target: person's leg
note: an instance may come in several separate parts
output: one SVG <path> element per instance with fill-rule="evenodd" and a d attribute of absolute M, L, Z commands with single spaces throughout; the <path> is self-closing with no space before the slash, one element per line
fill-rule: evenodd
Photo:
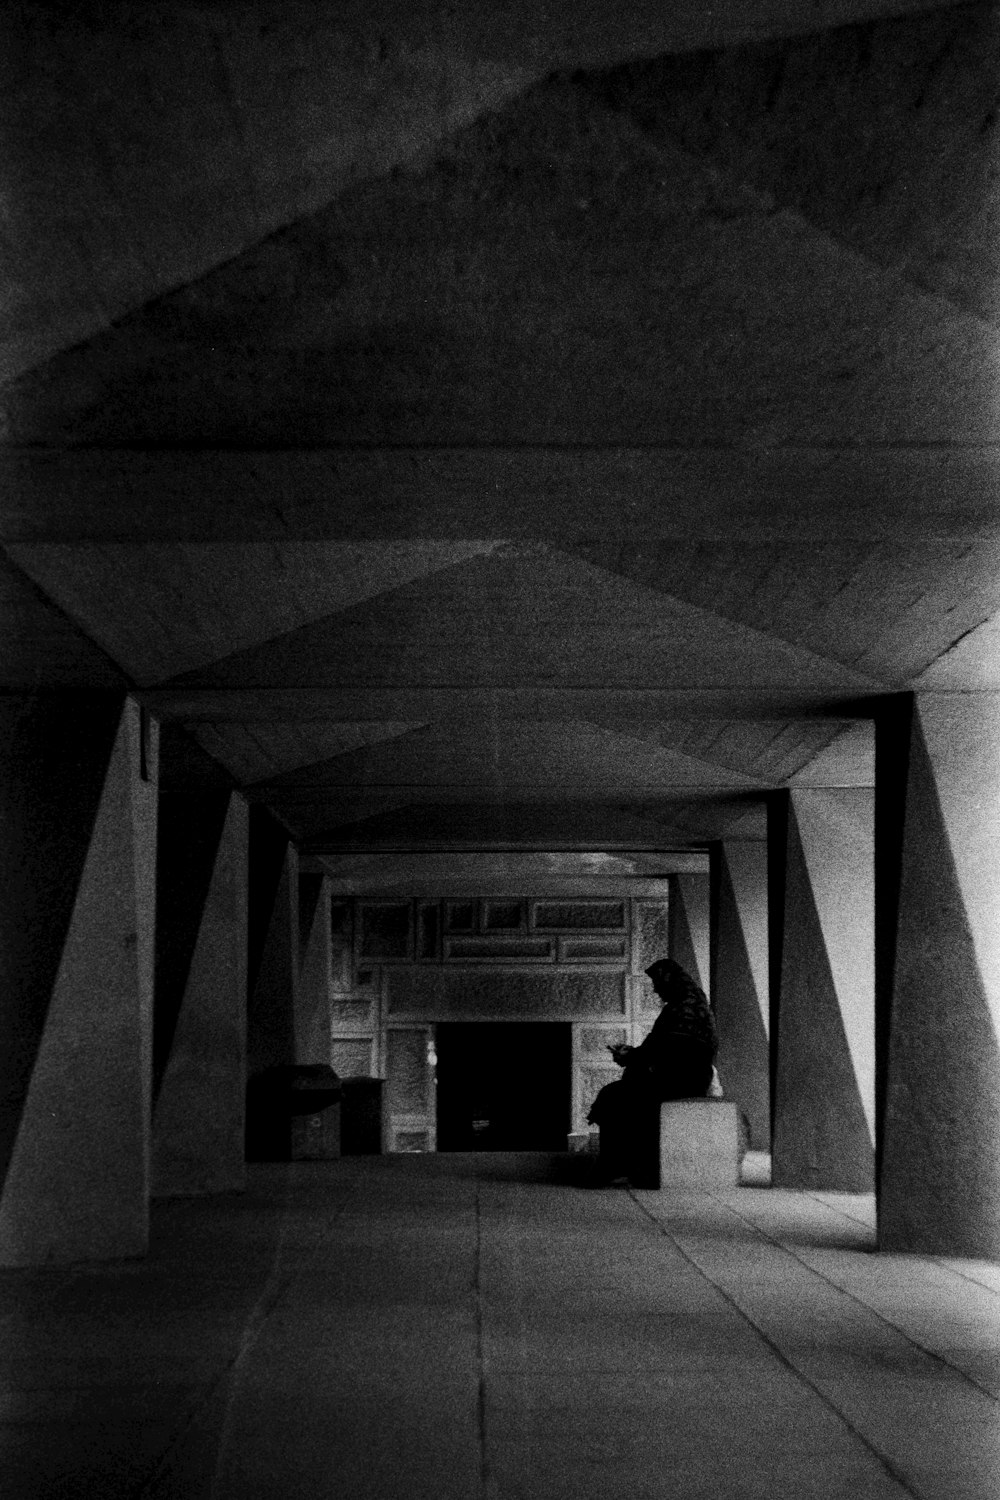
<path fill-rule="evenodd" d="M 616 1081 L 602 1088 L 590 1110 L 588 1117 L 589 1122 L 599 1125 L 600 1135 L 599 1153 L 597 1160 L 597 1175 L 602 1182 L 610 1182 L 619 1177 L 627 1175 L 629 1134 L 627 1126 L 628 1104 L 621 1081 Z"/>
<path fill-rule="evenodd" d="M 634 1100 L 630 1113 L 628 1172 L 629 1179 L 634 1187 L 642 1189 L 659 1189 L 659 1127 L 660 1099 L 652 1094 L 644 1094 Z"/>

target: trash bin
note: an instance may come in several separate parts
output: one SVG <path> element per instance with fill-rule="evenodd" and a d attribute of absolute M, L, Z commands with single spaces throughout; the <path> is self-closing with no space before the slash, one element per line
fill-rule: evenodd
<path fill-rule="evenodd" d="M 333 1160 L 341 1156 L 341 1080 L 332 1068 L 325 1064 L 272 1066 L 250 1080 L 247 1091 L 247 1155 L 250 1160 Z"/>
<path fill-rule="evenodd" d="M 343 1155 L 381 1154 L 383 1147 L 383 1079 L 367 1077 L 351 1077 L 342 1079 L 341 1151 Z"/>

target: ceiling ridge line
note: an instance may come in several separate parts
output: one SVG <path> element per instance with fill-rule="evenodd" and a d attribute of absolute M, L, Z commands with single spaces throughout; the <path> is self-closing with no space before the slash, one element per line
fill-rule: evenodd
<path fill-rule="evenodd" d="M 756 785 L 756 781 L 744 771 L 727 763 L 713 761 L 707 757 L 695 755 L 671 745 L 666 745 L 645 735 L 630 733 L 628 729 L 619 729 L 600 724 L 590 719 L 585 718 L 578 721 L 614 738 L 626 739 L 634 744 L 644 745 L 692 766 L 700 768 L 720 769 L 747 784 Z"/>
<path fill-rule="evenodd" d="M 756 199 L 759 211 L 769 218 L 781 216 L 796 221 L 819 239 L 827 242 L 852 260 L 940 302 L 977 324 L 985 333 L 1000 334 L 1000 322 L 960 302 L 945 289 L 913 274 L 905 263 L 901 265 L 879 258 L 844 235 L 821 223 L 793 202 L 784 199 L 771 188 L 763 188 L 753 181 L 717 162 L 710 152 L 699 152 L 679 139 L 673 130 L 667 128 L 663 135 L 671 147 L 726 191 L 746 193 Z"/>
<path fill-rule="evenodd" d="M 142 684 L 147 691 L 161 690 L 188 677 L 216 670 L 235 660 L 261 651 L 305 631 L 315 629 L 354 611 L 367 608 L 377 603 L 381 606 L 405 589 L 414 587 L 452 571 L 475 565 L 505 551 L 511 545 L 507 538 L 415 538 L 409 539 L 375 538 L 359 542 L 326 540 L 321 544 L 363 547 L 376 545 L 420 548 L 430 546 L 450 547 L 464 551 L 464 555 L 439 565 L 432 565 L 362 597 L 256 640 L 161 678 Z M 259 544 L 270 549 L 284 545 L 300 546 L 308 550 L 313 544 L 303 538 L 286 543 L 273 538 Z M 159 545 L 169 548 L 199 544 L 166 542 Z M 32 549 L 31 543 L 12 543 L 18 548 Z M 226 542 L 218 544 L 231 547 L 240 543 Z M 60 545 L 43 543 L 36 546 Z M 94 544 L 99 547 L 114 544 Z"/>
<path fill-rule="evenodd" d="M 97 641 L 78 619 L 52 597 L 21 565 L 11 554 L 8 544 L 0 538 L 0 555 L 6 565 L 17 577 L 27 590 L 79 636 L 86 641 L 89 647 L 102 658 L 121 680 L 122 690 L 131 694 L 138 691 L 135 680 L 106 648 Z"/>
<path fill-rule="evenodd" d="M 590 561 L 572 546 L 567 547 L 555 542 L 539 543 L 548 551 L 562 554 L 612 578 L 622 579 L 634 587 L 668 600 L 680 609 L 748 633 L 761 642 L 772 642 L 786 647 L 811 665 L 817 664 L 849 673 L 858 679 L 857 685 L 859 693 L 868 689 L 881 692 L 889 691 L 890 684 L 865 672 L 861 672 L 852 664 L 806 647 L 782 634 L 750 624 L 723 611 L 692 603 L 669 591 L 632 577 L 621 569 Z"/>
<path fill-rule="evenodd" d="M 673 755 L 688 760 L 694 765 L 718 766 L 757 785 L 759 781 L 735 763 L 731 757 L 713 759 L 708 755 L 692 755 L 688 752 L 652 739 L 648 736 L 631 734 L 627 729 L 610 731 L 637 742 L 653 744 Z M 812 750 L 800 768 L 789 775 L 797 775 L 842 735 L 855 721 L 839 723 L 835 720 L 819 720 L 830 730 L 830 738 L 816 750 Z M 775 720 L 778 730 L 763 747 L 764 752 L 777 743 L 786 732 L 794 726 L 791 720 Z M 720 718 L 718 722 L 720 729 L 712 744 L 723 738 L 725 731 L 733 721 Z M 768 785 L 782 786 L 788 784 L 790 777 L 768 777 Z M 704 719 L 689 722 L 705 725 L 714 721 Z M 684 719 L 675 719 L 673 723 L 684 723 Z M 770 721 L 761 720 L 755 722 L 766 723 Z"/>

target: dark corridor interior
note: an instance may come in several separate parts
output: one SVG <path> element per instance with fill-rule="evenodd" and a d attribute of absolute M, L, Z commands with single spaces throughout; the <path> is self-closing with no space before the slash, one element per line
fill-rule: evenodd
<path fill-rule="evenodd" d="M 437 1147 L 439 1151 L 566 1150 L 570 1118 L 571 1061 L 571 1026 L 566 1023 L 481 1023 L 445 1023 L 437 1026 Z"/>

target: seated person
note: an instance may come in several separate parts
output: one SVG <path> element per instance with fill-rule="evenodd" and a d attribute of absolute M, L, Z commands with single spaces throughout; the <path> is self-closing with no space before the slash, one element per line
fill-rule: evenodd
<path fill-rule="evenodd" d="M 714 1060 L 718 1044 L 715 1022 L 705 995 L 680 965 L 670 959 L 659 959 L 646 970 L 662 1007 L 649 1035 L 638 1047 L 619 1045 L 609 1049 L 616 1063 L 624 1069 L 621 1079 L 604 1087 L 594 1101 L 587 1120 L 600 1126 L 599 1172 L 609 1182 L 625 1176 L 638 1186 L 659 1186 L 659 1104 L 665 1100 L 721 1095 Z"/>

